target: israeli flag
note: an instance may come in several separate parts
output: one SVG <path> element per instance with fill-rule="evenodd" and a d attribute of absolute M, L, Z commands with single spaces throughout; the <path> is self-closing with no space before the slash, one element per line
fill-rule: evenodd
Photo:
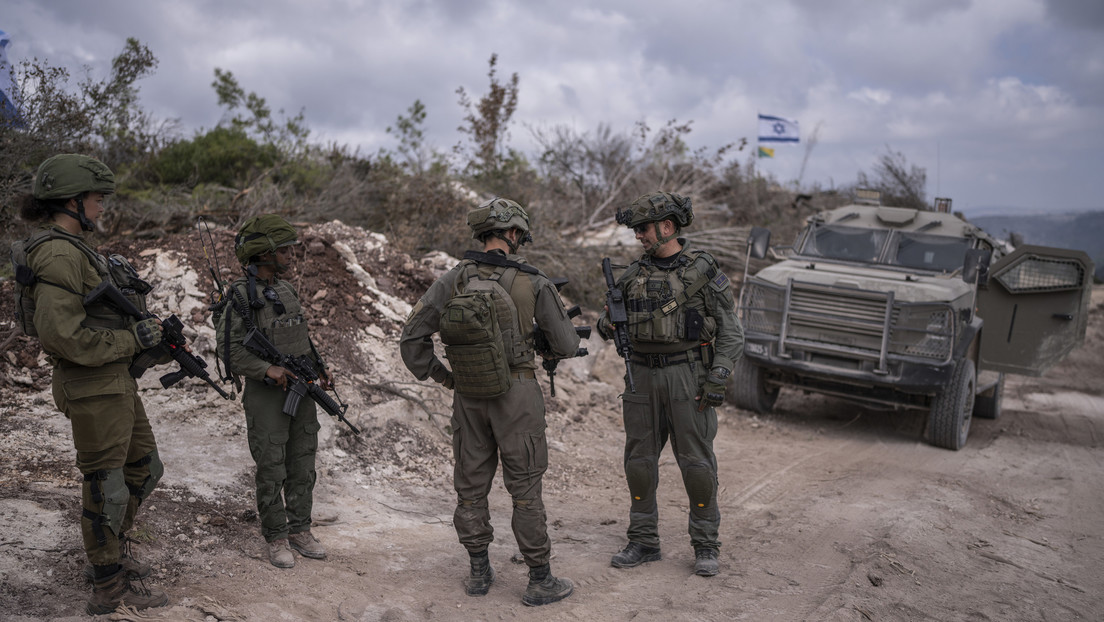
<path fill-rule="evenodd" d="M 799 126 L 798 121 L 773 116 L 758 114 L 759 126 L 758 142 L 790 142 L 795 143 L 799 142 Z"/>
<path fill-rule="evenodd" d="M 10 38 L 5 31 L 0 30 L 0 124 L 7 124 L 17 128 L 25 127 L 24 121 L 14 103 L 18 98 L 16 86 L 13 82 L 13 74 L 7 59 L 7 47 L 10 42 Z"/>

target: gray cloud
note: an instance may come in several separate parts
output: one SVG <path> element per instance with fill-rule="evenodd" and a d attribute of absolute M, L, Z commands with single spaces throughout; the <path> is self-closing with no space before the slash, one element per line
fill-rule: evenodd
<path fill-rule="evenodd" d="M 520 103 L 512 135 L 515 148 L 531 149 L 533 140 L 526 128 L 568 124 L 580 131 L 594 131 L 601 122 L 625 132 L 641 119 L 656 127 L 673 118 L 693 122 L 692 146 L 717 146 L 746 137 L 754 143 L 757 111 L 799 119 L 806 137 L 820 127 L 802 182 L 826 186 L 850 183 L 889 147 L 929 170 L 929 195 L 953 196 L 957 208 L 1004 205 L 1043 209 L 1102 208 L 1094 182 L 1104 158 L 1104 4 L 1096 2 L 944 0 L 877 4 L 861 0 L 699 0 L 691 3 L 615 0 L 521 3 L 498 0 L 445 1 L 321 0 L 313 2 L 180 0 L 170 3 L 112 0 L 98 2 L 9 0 L 0 27 L 11 35 L 10 59 L 45 58 L 80 75 L 82 65 L 101 77 L 129 35 L 147 43 L 161 62 L 157 73 L 140 84 L 144 106 L 161 118 L 179 118 L 186 134 L 217 124 L 220 113 L 211 85 L 214 67 L 232 71 L 244 88 L 264 96 L 273 109 L 293 115 L 302 110 L 316 138 L 357 146 L 364 155 L 395 144 L 384 130 L 418 98 L 426 105 L 428 143 L 444 150 L 463 138 L 455 131 L 462 118 L 455 91 L 461 85 L 474 97 L 486 91 L 488 57 L 497 52 L 499 79 L 520 76 Z M 794 180 L 805 154 L 807 142 L 756 165 L 785 182 Z"/>

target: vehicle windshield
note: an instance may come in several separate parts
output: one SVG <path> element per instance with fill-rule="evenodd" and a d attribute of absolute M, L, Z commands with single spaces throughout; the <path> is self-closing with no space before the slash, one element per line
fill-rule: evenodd
<path fill-rule="evenodd" d="M 836 225 L 824 225 L 813 228 L 799 252 L 803 255 L 833 259 L 867 262 L 875 262 L 878 258 L 889 232 L 885 230 L 851 227 Z"/>
<path fill-rule="evenodd" d="M 896 239 L 896 243 L 889 255 L 889 263 L 910 268 L 946 272 L 950 272 L 962 268 L 967 250 L 970 246 L 970 239 L 915 233 L 901 233 Z"/>

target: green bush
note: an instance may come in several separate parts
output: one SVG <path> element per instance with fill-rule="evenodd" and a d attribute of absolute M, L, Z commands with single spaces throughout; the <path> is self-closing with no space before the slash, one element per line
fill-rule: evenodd
<path fill-rule="evenodd" d="M 162 183 L 194 187 L 199 184 L 217 184 L 230 187 L 241 187 L 249 185 L 250 180 L 276 164 L 280 157 L 277 147 L 270 144 L 260 144 L 239 128 L 218 127 L 189 140 L 183 140 L 172 144 L 160 152 L 151 165 L 152 170 Z"/>

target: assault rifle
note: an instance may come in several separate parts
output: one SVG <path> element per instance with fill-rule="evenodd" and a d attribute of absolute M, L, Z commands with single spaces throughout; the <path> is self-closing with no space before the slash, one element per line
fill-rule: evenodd
<path fill-rule="evenodd" d="M 307 395 L 328 413 L 347 425 L 356 434 L 360 434 L 360 430 L 344 417 L 348 405 L 343 403 L 339 404 L 317 383 L 319 377 L 310 358 L 305 355 L 294 356 L 282 354 L 269 339 L 264 336 L 255 326 L 247 332 L 243 340 L 243 345 L 269 363 L 285 368 L 295 375 L 296 379 L 290 382 L 287 388 L 287 395 L 282 411 L 286 415 L 294 417 L 301 399 Z M 272 385 L 275 381 L 267 377 L 265 382 Z"/>
<path fill-rule="evenodd" d="M 169 318 L 161 320 L 162 339 L 157 345 L 142 352 L 137 356 L 129 368 L 130 375 L 135 378 L 140 378 L 146 370 L 168 355 L 180 365 L 180 370 L 162 376 L 159 381 L 164 388 L 168 388 L 186 377 L 195 377 L 199 378 L 215 389 L 222 397 L 228 400 L 233 398 L 214 382 L 206 370 L 207 364 L 202 358 L 186 350 L 186 339 L 182 333 L 183 324 L 174 313 Z M 140 320 L 157 317 L 150 313 L 142 313 L 110 280 L 104 280 L 84 297 L 83 302 L 86 306 L 102 298 L 121 312 Z"/>
<path fill-rule="evenodd" d="M 610 258 L 604 258 L 602 264 L 603 271 L 608 289 L 606 296 L 606 304 L 610 321 L 614 329 L 613 340 L 618 353 L 625 361 L 627 376 L 630 392 L 635 393 L 635 386 L 631 369 L 631 358 L 633 349 L 628 332 L 628 316 L 623 291 L 617 285 L 613 276 Z"/>
<path fill-rule="evenodd" d="M 557 366 L 562 359 L 586 356 L 590 353 L 586 348 L 578 348 L 574 354 L 567 357 L 558 357 L 552 353 L 551 346 L 544 332 L 534 323 L 533 328 L 534 348 L 543 357 L 542 366 L 548 374 L 549 379 L 551 396 L 555 397 L 555 387 L 554 380 Z M 581 338 L 586 339 L 590 337 L 592 330 L 590 326 L 576 326 L 575 331 Z M 567 310 L 568 318 L 578 317 L 582 312 L 578 304 Z M 553 283 L 557 285 L 557 289 L 567 282 L 565 278 L 561 283 L 553 278 Z"/>

